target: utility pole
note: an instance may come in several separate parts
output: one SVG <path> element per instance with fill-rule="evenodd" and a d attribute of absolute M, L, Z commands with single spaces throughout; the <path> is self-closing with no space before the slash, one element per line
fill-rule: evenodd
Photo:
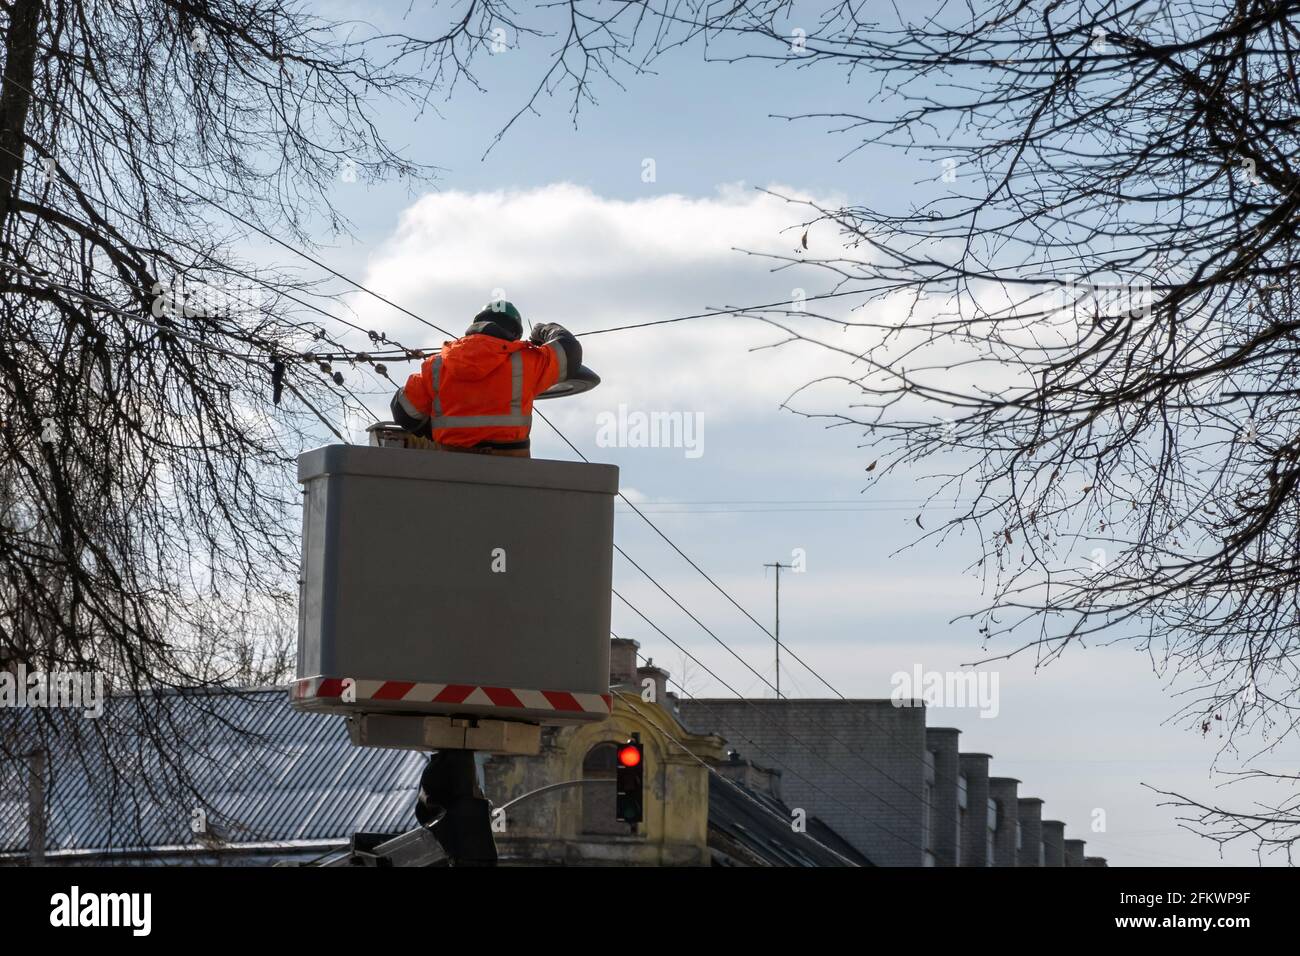
<path fill-rule="evenodd" d="M 780 574 L 781 568 L 792 569 L 793 565 L 783 564 L 778 562 L 763 565 L 765 568 L 772 567 L 776 569 L 775 578 L 775 657 L 776 669 L 775 682 L 776 696 L 779 700 L 781 696 L 780 687 L 780 675 L 779 671 L 780 661 L 780 613 L 779 594 Z"/>
<path fill-rule="evenodd" d="M 46 752 L 38 748 L 28 755 L 29 766 L 28 789 L 28 844 L 29 866 L 45 866 L 46 840 L 47 833 L 45 811 Z"/>

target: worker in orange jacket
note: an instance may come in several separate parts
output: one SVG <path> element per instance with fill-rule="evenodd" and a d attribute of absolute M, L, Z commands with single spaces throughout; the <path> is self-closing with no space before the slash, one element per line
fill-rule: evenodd
<path fill-rule="evenodd" d="M 442 450 L 529 457 L 532 403 L 537 395 L 567 378 L 570 370 L 578 370 L 582 360 L 582 347 L 572 334 L 554 322 L 533 327 L 528 341 L 521 341 L 524 326 L 521 314 L 511 302 L 496 301 L 479 313 L 461 338 L 445 343 L 439 353 L 429 357 L 397 392 L 391 404 L 394 421 L 406 431 L 431 440 Z"/>

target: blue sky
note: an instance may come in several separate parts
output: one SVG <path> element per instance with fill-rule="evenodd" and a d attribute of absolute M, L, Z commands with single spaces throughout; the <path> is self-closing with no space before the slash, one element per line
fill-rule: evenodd
<path fill-rule="evenodd" d="M 923 200 L 940 187 L 941 156 L 864 149 L 841 161 L 856 141 L 769 116 L 864 105 L 863 92 L 834 70 L 777 69 L 771 64 L 705 64 L 695 46 L 656 62 L 656 75 L 622 75 L 626 91 L 604 82 L 573 128 L 566 98 L 541 100 L 542 117 L 527 116 L 483 159 L 495 134 L 532 91 L 554 41 L 530 40 L 479 65 L 486 94 L 467 87 L 419 119 L 388 105 L 379 111 L 383 131 L 414 158 L 445 169 L 436 185 L 413 194 L 403 184 L 336 183 L 333 197 L 355 226 L 354 238 L 319 235 L 328 262 L 437 323 L 458 331 L 498 287 L 533 321 L 559 321 L 578 331 L 788 297 L 793 287 L 820 292 L 826 279 L 804 268 L 783 272 L 734 248 L 792 254 L 801 212 L 755 189 L 880 207 Z M 966 570 L 979 554 L 972 540 L 909 548 L 918 514 L 927 528 L 944 517 L 940 505 L 921 509 L 921 475 L 895 475 L 864 492 L 869 461 L 860 430 L 830 429 L 780 408 L 793 387 L 845 367 L 811 347 L 766 348 L 782 336 L 746 319 L 708 319 L 663 328 L 614 333 L 585 340 L 587 360 L 606 382 L 587 396 L 547 404 L 544 409 L 590 458 L 620 465 L 623 488 L 649 508 L 656 523 L 757 617 L 770 621 L 773 581 L 761 565 L 805 551 L 808 571 L 782 578 L 782 638 L 847 696 L 887 697 L 896 671 L 947 670 L 1013 648 L 1008 642 L 982 652 L 975 624 L 951 620 L 981 606 L 981 581 Z M 1176 827 L 1173 813 L 1143 784 L 1243 806 L 1252 794 L 1210 771 L 1223 741 L 1167 722 L 1180 703 L 1147 658 L 1122 645 L 1081 649 L 1042 669 L 1026 654 L 999 663 L 1000 713 L 990 720 L 969 709 L 932 709 L 929 724 L 962 728 L 962 750 L 993 754 L 992 773 L 1022 779 L 1021 794 L 1045 799 L 1044 813 L 1117 865 L 1176 865 L 1219 861 L 1215 846 Z M 631 514 L 619 513 L 617 541 L 760 672 L 772 673 L 770 642 Z M 615 557 L 616 584 L 658 624 L 741 692 L 761 694 L 765 688 L 627 564 Z M 619 406 L 700 416 L 703 452 L 693 459 L 679 449 L 599 447 L 596 421 Z M 441 338 L 385 306 L 354 295 L 352 305 L 370 326 L 409 344 L 431 345 Z M 678 677 L 684 676 L 679 652 L 615 601 L 614 627 Z M 786 693 L 828 696 L 816 678 L 794 665 L 781 676 Z M 801 398 L 806 410 L 842 408 L 849 395 L 831 387 Z M 572 453 L 538 423 L 533 454 L 567 459 Z M 726 693 L 696 669 L 686 676 L 693 694 Z M 814 252 L 834 250 L 836 239 L 815 229 L 809 239 Z M 1226 851 L 1228 862 L 1253 863 L 1244 846 Z M 644 159 L 655 160 L 656 182 L 641 179 Z M 1089 827 L 1098 807 L 1106 812 L 1105 833 Z M 379 6 L 377 23 L 407 7 Z M 830 339 L 842 335 L 810 323 L 805 327 Z M 1254 765 L 1282 770 L 1285 762 L 1266 758 Z M 384 415 L 388 395 L 375 395 L 374 409 Z M 284 262 L 284 252 L 262 251 L 265 259 Z"/>

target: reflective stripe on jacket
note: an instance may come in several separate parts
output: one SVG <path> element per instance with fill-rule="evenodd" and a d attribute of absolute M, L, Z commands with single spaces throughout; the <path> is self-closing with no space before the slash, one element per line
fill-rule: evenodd
<path fill-rule="evenodd" d="M 419 372 L 412 374 L 397 398 L 402 410 L 412 419 L 429 424 L 434 441 L 444 445 L 470 447 L 484 442 L 509 443 L 528 439 L 534 396 L 567 377 L 566 354 L 559 342 L 538 346 L 525 341 L 509 341 L 485 334 L 471 334 L 444 345 L 440 353 L 425 360 Z"/>

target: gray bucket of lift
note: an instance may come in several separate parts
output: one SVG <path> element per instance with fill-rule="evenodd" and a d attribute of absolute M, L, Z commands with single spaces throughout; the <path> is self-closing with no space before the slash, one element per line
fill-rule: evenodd
<path fill-rule="evenodd" d="M 610 716 L 609 641 L 613 514 L 618 475 L 616 466 L 383 447 L 332 445 L 306 452 L 299 458 L 299 480 L 305 488 L 297 677 L 291 693 L 294 708 L 327 712 L 465 716 L 553 724 L 601 720 Z"/>

